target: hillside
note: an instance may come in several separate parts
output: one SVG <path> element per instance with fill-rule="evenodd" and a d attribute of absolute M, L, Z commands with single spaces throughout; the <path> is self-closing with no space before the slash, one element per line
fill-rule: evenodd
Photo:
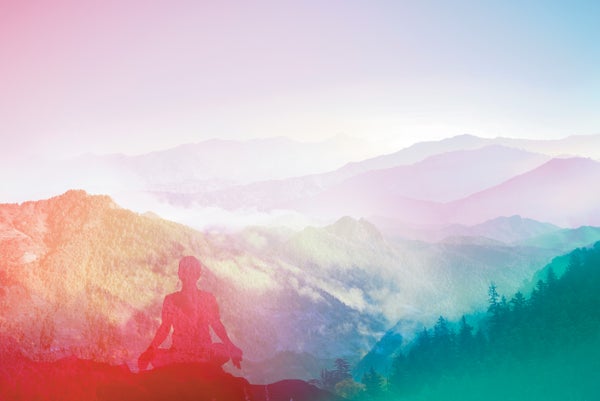
<path fill-rule="evenodd" d="M 161 220 L 143 217 L 118 207 L 106 196 L 89 196 L 81 191 L 70 191 L 63 195 L 41 202 L 27 202 L 21 205 L 2 205 L 0 215 L 3 286 L 3 300 L 6 312 L 2 317 L 2 328 L 21 340 L 29 355 L 39 354 L 40 350 L 66 352 L 62 348 L 68 346 L 78 356 L 119 362 L 130 356 L 122 353 L 135 353 L 141 346 L 140 339 L 148 335 L 160 311 L 159 298 L 176 288 L 177 280 L 174 262 L 183 254 L 207 254 L 210 247 L 205 237 L 181 226 Z M 51 338 L 40 344 L 40 333 L 45 330 L 52 333 Z"/>
<path fill-rule="evenodd" d="M 276 376 L 265 377 L 260 369 L 260 361 L 271 358 L 282 351 L 307 352 L 328 359 L 340 354 L 358 354 L 372 344 L 374 333 L 383 329 L 381 318 L 354 310 L 327 292 L 327 283 L 306 286 L 301 270 L 236 238 L 225 234 L 206 234 L 151 216 L 143 216 L 120 208 L 107 197 L 88 195 L 81 191 L 71 191 L 49 200 L 0 206 L 0 251 L 2 255 L 0 270 L 1 331 L 17 339 L 28 357 L 49 361 L 69 355 L 111 363 L 132 363 L 147 345 L 158 325 L 163 297 L 178 289 L 177 264 L 182 255 L 196 254 L 208 268 L 201 281 L 201 287 L 214 293 L 220 305 L 222 319 L 231 337 L 243 349 L 248 363 L 243 374 L 258 381 L 282 379 L 296 368 L 271 370 Z M 358 325 L 367 329 L 361 336 L 355 336 Z M 312 372 L 305 372 L 307 379 L 319 373 L 318 367 Z"/>
<path fill-rule="evenodd" d="M 340 356 L 354 362 L 369 350 L 386 330 L 398 319 L 428 325 L 441 313 L 456 317 L 485 303 L 485 295 L 478 290 L 493 280 L 508 291 L 517 289 L 556 254 L 554 249 L 532 246 L 520 246 L 488 241 L 428 243 L 413 241 L 390 241 L 370 222 L 346 217 L 326 227 L 308 227 L 300 231 L 262 227 L 251 227 L 236 233 L 212 232 L 201 233 L 150 214 L 140 215 L 119 207 L 106 196 L 91 196 L 81 191 L 69 191 L 63 195 L 42 201 L 0 205 L 0 301 L 4 312 L 0 317 L 0 332 L 16 338 L 27 356 L 44 361 L 72 355 L 101 362 L 133 364 L 150 340 L 159 323 L 161 305 L 164 296 L 178 289 L 177 264 L 182 255 L 196 254 L 207 267 L 199 286 L 214 293 L 220 305 L 222 318 L 233 340 L 244 350 L 245 360 L 241 374 L 255 382 L 272 382 L 293 376 L 304 379 L 317 377 L 321 369 Z M 408 338 L 414 334 L 415 325 L 405 325 L 401 334 Z"/>
<path fill-rule="evenodd" d="M 417 240 L 435 243 L 454 236 L 471 237 L 482 237 L 508 244 L 526 240 L 535 236 L 551 233 L 560 230 L 560 227 L 547 223 L 540 222 L 515 215 L 508 217 L 498 217 L 476 225 L 453 224 L 421 225 L 407 224 L 395 219 L 388 218 L 381 216 L 375 216 L 370 219 L 389 239 Z"/>
<path fill-rule="evenodd" d="M 357 193 L 370 192 L 373 196 L 398 197 L 438 202 L 447 202 L 462 198 L 501 183 L 515 176 L 526 172 L 546 162 L 549 158 L 544 155 L 526 152 L 521 150 L 495 145 L 472 150 L 460 150 L 433 155 L 423 160 L 413 164 L 396 166 L 385 169 L 373 170 L 354 176 L 344 181 L 340 186 L 335 189 L 343 192 L 353 190 Z"/>
<path fill-rule="evenodd" d="M 599 297 L 597 291 L 600 278 L 600 241 L 592 246 L 578 249 L 556 259 L 537 274 L 537 283 L 525 292 L 518 292 L 506 297 L 496 285 L 489 285 L 487 313 L 464 316 L 460 319 L 450 319 L 440 316 L 434 324 L 421 330 L 415 339 L 403 342 L 396 330 L 389 331 L 357 367 L 355 371 L 367 386 L 359 400 L 386 399 L 420 400 L 437 399 L 466 400 L 490 399 L 495 400 L 518 399 L 562 400 L 566 398 L 579 399 L 595 399 L 597 394 L 597 376 L 600 371 L 597 363 L 600 338 L 600 316 L 598 312 Z M 377 370 L 366 370 L 377 365 Z"/>
<path fill-rule="evenodd" d="M 598 207 L 600 196 L 596 190 L 596 184 L 600 179 L 600 163 L 589 159 L 571 158 L 569 159 L 553 159 L 536 168 L 463 198 L 446 203 L 411 198 L 400 192 L 394 192 L 388 187 L 381 185 L 376 181 L 364 180 L 358 185 L 351 185 L 351 180 L 332 187 L 318 194 L 293 203 L 293 208 L 307 214 L 325 218 L 341 214 L 369 218 L 376 215 L 381 220 L 392 219 L 408 225 L 432 225 L 451 224 L 474 225 L 502 216 L 511 216 L 516 215 L 565 227 L 576 227 L 582 225 L 600 225 L 600 211 Z"/>
<path fill-rule="evenodd" d="M 478 223 L 499 216 L 519 215 L 540 221 L 544 221 L 565 227 L 576 227 L 582 225 L 600 225 L 600 210 L 597 205 L 600 197 L 595 185 L 600 179 L 600 163 L 590 159 L 576 158 L 553 159 L 533 170 L 513 178 L 501 184 L 447 205 L 444 211 L 446 222 Z"/>
<path fill-rule="evenodd" d="M 258 401 L 287 401 L 291 399 L 302 401 L 341 401 L 341 398 L 300 380 L 286 380 L 268 384 L 253 384 L 242 378 L 234 376 L 212 366 L 199 364 L 178 364 L 133 374 L 126 366 L 113 366 L 101 363 L 73 358 L 65 358 L 49 363 L 35 362 L 6 347 L 6 338 L 2 338 L 4 344 L 0 349 L 0 356 L 5 363 L 0 367 L 0 398 L 4 400 L 14 400 L 21 399 L 47 401 L 55 400 L 68 401 L 129 401 L 138 400 L 167 401 L 171 400 Z"/>
<path fill-rule="evenodd" d="M 558 256 L 552 259 L 550 263 L 536 271 L 532 276 L 526 279 L 519 285 L 510 289 L 505 288 L 505 282 L 501 283 L 496 280 L 491 280 L 505 293 L 517 291 L 524 293 L 529 293 L 534 290 L 539 280 L 546 280 L 550 270 L 557 275 L 562 277 L 570 263 L 570 254 L 562 254 L 568 249 L 589 247 L 600 240 L 600 233 L 596 227 L 581 227 L 576 229 L 555 230 L 550 233 L 534 237 L 520 242 L 524 247 L 537 247 L 555 251 Z M 402 319 L 385 334 L 361 361 L 356 365 L 354 372 L 356 377 L 360 377 L 372 367 L 382 374 L 390 374 L 394 357 L 401 345 L 405 346 L 413 337 L 403 338 L 403 333 L 416 333 L 422 325 L 418 322 Z M 467 237 L 463 238 L 453 237 L 450 243 L 456 246 L 471 244 L 478 237 Z M 478 316 L 484 309 L 475 312 L 473 316 Z M 448 316 L 449 311 L 439 315 Z M 481 296 L 486 295 L 480 289 Z M 472 284 L 470 290 L 476 289 Z M 451 319 L 456 319 L 456 313 Z M 512 222 L 518 221 L 513 218 Z M 408 325 L 411 330 L 407 330 Z M 465 309 L 464 313 L 469 312 Z"/>

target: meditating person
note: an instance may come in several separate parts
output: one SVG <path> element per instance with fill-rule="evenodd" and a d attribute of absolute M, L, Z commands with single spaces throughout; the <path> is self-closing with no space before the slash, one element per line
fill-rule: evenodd
<path fill-rule="evenodd" d="M 167 364 L 189 362 L 204 363 L 220 366 L 230 360 L 237 368 L 241 368 L 242 352 L 229 338 L 220 317 L 217 301 L 212 294 L 198 289 L 197 284 L 202 272 L 202 266 L 199 260 L 192 256 L 186 256 L 181 259 L 179 263 L 178 275 L 182 283 L 182 290 L 165 296 L 161 315 L 162 321 L 149 347 L 138 359 L 138 366 L 140 370 L 146 370 L 150 364 L 156 368 Z M 173 327 L 171 349 L 159 348 L 169 334 Z M 210 327 L 220 339 L 221 343 L 212 343 Z"/>

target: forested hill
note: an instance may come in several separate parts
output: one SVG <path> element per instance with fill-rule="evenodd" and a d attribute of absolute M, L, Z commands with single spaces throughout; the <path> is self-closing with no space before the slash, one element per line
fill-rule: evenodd
<path fill-rule="evenodd" d="M 531 293 L 526 295 L 518 292 L 509 298 L 502 296 L 493 284 L 488 290 L 489 305 L 487 314 L 482 322 L 470 322 L 464 316 L 460 322 L 450 322 L 441 316 L 434 327 L 422 331 L 413 343 L 395 357 L 393 370 L 389 378 L 385 378 L 372 371 L 362 378 L 367 387 L 361 399 L 432 400 L 589 400 L 598 399 L 600 392 L 598 380 L 600 373 L 600 241 L 591 248 L 576 250 L 570 253 L 568 267 L 559 278 L 550 265 L 544 280 L 539 280 Z"/>

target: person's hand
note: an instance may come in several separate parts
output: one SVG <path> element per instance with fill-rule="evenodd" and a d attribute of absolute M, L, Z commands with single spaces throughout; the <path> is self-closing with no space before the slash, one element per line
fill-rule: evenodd
<path fill-rule="evenodd" d="M 241 349 L 233 344 L 229 344 L 229 354 L 233 364 L 236 368 L 241 369 L 241 365 L 242 357 L 243 353 Z"/>
<path fill-rule="evenodd" d="M 138 359 L 138 369 L 141 371 L 146 370 L 154 358 L 155 354 L 155 348 L 150 346 L 147 350 L 142 353 Z"/>

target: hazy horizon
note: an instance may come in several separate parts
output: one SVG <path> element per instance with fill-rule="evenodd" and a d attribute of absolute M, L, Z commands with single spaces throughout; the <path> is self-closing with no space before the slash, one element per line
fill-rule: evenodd
<path fill-rule="evenodd" d="M 381 149 L 399 149 L 417 142 L 468 134 L 489 138 L 499 136 L 544 139 L 600 133 L 600 74 L 595 67 L 600 61 L 600 31 L 596 23 L 600 10 L 596 2 L 560 4 L 504 2 L 492 4 L 464 1 L 441 3 L 378 2 L 374 3 L 322 2 L 195 3 L 126 1 L 118 3 L 61 1 L 52 4 L 24 2 L 0 4 L 0 115 L 3 145 L 0 154 L 5 160 L 41 154 L 51 158 L 93 153 L 140 154 L 213 138 L 240 140 L 281 136 L 302 141 L 318 141 L 340 134 L 374 142 Z"/>

